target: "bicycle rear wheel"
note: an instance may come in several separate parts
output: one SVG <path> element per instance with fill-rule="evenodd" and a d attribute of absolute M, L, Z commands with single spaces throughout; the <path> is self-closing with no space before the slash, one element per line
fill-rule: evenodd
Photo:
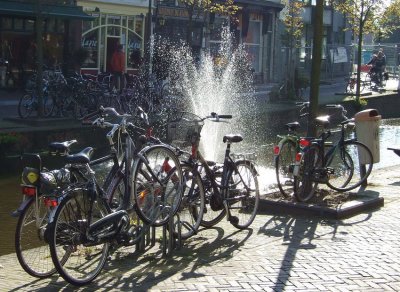
<path fill-rule="evenodd" d="M 44 278 L 50 276 L 56 272 L 55 267 L 51 259 L 49 246 L 44 237 L 48 221 L 50 210 L 44 203 L 44 197 L 38 197 L 37 206 L 36 210 L 36 202 L 35 198 L 30 198 L 23 210 L 22 210 L 17 224 L 15 236 L 15 247 L 18 260 L 24 270 L 33 277 Z"/>
<path fill-rule="evenodd" d="M 173 151 L 167 147 L 162 145 L 154 145 L 143 149 L 138 155 L 138 158 L 134 165 L 132 173 L 133 177 L 132 197 L 135 199 L 137 212 L 140 218 L 147 224 L 154 226 L 160 226 L 166 223 L 170 217 L 175 215 L 178 210 L 181 201 L 183 189 L 183 181 L 182 170 L 179 159 Z"/>
<path fill-rule="evenodd" d="M 235 161 L 235 168 L 229 175 L 229 185 L 227 202 L 231 218 L 230 223 L 238 229 L 244 229 L 251 225 L 255 218 L 259 203 L 259 188 L 257 176 L 257 172 L 254 166 L 250 161 L 244 160 Z"/>
<path fill-rule="evenodd" d="M 220 194 L 214 194 L 214 192 L 213 188 L 209 179 L 206 175 L 202 179 L 205 191 L 205 206 L 203 216 L 201 223 L 201 226 L 208 228 L 212 227 L 221 221 L 224 217 L 226 213 L 225 208 L 215 210 L 211 207 L 213 198 L 214 195 L 217 196 Z M 218 172 L 220 173 L 214 173 L 215 178 L 218 184 L 221 184 L 222 172 Z"/>
<path fill-rule="evenodd" d="M 285 140 L 280 147 L 279 154 L 275 158 L 275 167 L 278 187 L 281 193 L 286 197 L 290 196 L 291 193 L 293 193 L 293 172 L 292 168 L 295 162 L 296 151 L 296 147 L 295 143 L 291 140 Z"/>
<path fill-rule="evenodd" d="M 333 153 L 333 157 L 329 158 L 327 166 L 333 169 L 333 173 L 329 174 L 327 185 L 331 188 L 337 191 L 348 191 L 356 188 L 365 182 L 372 171 L 373 161 L 373 157 L 371 152 L 367 146 L 357 141 L 349 141 Z M 361 162 L 363 166 L 361 168 Z"/>
<path fill-rule="evenodd" d="M 314 195 L 317 189 L 318 183 L 313 180 L 313 174 L 316 168 L 321 167 L 322 157 L 320 153 L 320 148 L 316 145 L 310 145 L 304 152 L 300 161 L 298 174 L 294 178 L 294 194 L 297 200 L 301 202 L 306 202 L 310 200 Z"/>
<path fill-rule="evenodd" d="M 74 189 L 67 193 L 57 208 L 54 218 L 49 228 L 49 242 L 52 260 L 57 270 L 64 279 L 70 283 L 77 286 L 85 285 L 97 277 L 105 264 L 108 255 L 109 247 L 109 242 L 104 243 L 100 240 L 90 240 L 87 235 L 88 234 L 89 224 L 94 225 L 92 224 L 109 214 L 109 210 L 102 200 L 96 200 L 91 202 L 87 189 Z"/>
<path fill-rule="evenodd" d="M 182 165 L 183 174 L 184 182 L 184 188 L 182 200 L 178 213 L 174 218 L 175 225 L 180 224 L 181 230 L 181 238 L 186 239 L 197 233 L 199 227 L 203 217 L 204 208 L 205 204 L 205 197 L 203 184 L 200 176 L 197 172 L 193 173 L 191 165 Z"/>

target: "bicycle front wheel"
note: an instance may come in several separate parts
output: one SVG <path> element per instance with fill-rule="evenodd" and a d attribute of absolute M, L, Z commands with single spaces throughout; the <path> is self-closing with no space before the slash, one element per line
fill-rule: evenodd
<path fill-rule="evenodd" d="M 357 141 L 347 141 L 337 151 L 333 152 L 332 157 L 327 160 L 329 162 L 327 166 L 331 168 L 332 170 L 328 177 L 327 185 L 334 190 L 342 192 L 351 190 L 356 188 L 365 182 L 372 171 L 373 161 L 373 157 L 371 152 L 367 146 Z"/>
<path fill-rule="evenodd" d="M 285 140 L 280 147 L 279 154 L 275 158 L 275 167 L 278 187 L 282 195 L 288 198 L 292 192 L 293 194 L 293 172 L 292 168 L 295 162 L 296 150 L 296 144 L 291 140 Z"/>
<path fill-rule="evenodd" d="M 167 147 L 162 145 L 154 145 L 143 149 L 138 155 L 138 158 L 134 165 L 132 173 L 133 177 L 132 196 L 136 203 L 135 205 L 139 216 L 145 223 L 154 226 L 160 226 L 166 223 L 170 217 L 175 215 L 178 210 L 181 201 L 183 189 L 183 181 L 182 170 L 179 159 L 173 151 Z"/>
<path fill-rule="evenodd" d="M 318 183 L 314 181 L 313 176 L 316 169 L 321 166 L 322 158 L 320 152 L 320 148 L 316 145 L 311 145 L 304 152 L 300 161 L 298 174 L 294 178 L 294 194 L 297 200 L 301 202 L 306 202 L 310 200 L 314 195 L 317 189 Z"/>
<path fill-rule="evenodd" d="M 51 259 L 49 246 L 45 240 L 44 236 L 46 229 L 50 209 L 44 205 L 44 197 L 38 197 L 37 201 L 33 198 L 31 198 L 22 211 L 18 220 L 15 236 L 15 248 L 17 257 L 20 264 L 25 271 L 32 276 L 40 278 L 44 278 L 50 276 L 56 272 L 54 265 Z"/>
<path fill-rule="evenodd" d="M 91 200 L 86 189 L 73 189 L 62 200 L 57 209 L 53 221 L 50 225 L 49 236 L 49 242 L 52 260 L 57 270 L 65 280 L 74 285 L 79 286 L 87 284 L 97 277 L 105 264 L 108 255 L 109 247 L 109 242 L 104 243 L 100 240 L 90 240 L 88 237 L 88 231 L 89 227 L 102 218 L 109 214 L 109 210 L 102 200 Z"/>
<path fill-rule="evenodd" d="M 230 221 L 232 225 L 239 229 L 244 229 L 251 225 L 255 218 L 259 203 L 259 188 L 257 176 L 257 173 L 253 164 L 249 161 L 244 160 L 240 160 L 235 162 L 235 168 L 229 175 L 229 182 L 228 197 L 227 199 L 229 211 L 231 216 Z"/>
<path fill-rule="evenodd" d="M 33 110 L 35 110 L 35 104 L 36 100 L 34 96 L 31 94 L 26 94 L 19 99 L 18 110 L 18 115 L 22 118 L 26 118 L 30 116 Z"/>

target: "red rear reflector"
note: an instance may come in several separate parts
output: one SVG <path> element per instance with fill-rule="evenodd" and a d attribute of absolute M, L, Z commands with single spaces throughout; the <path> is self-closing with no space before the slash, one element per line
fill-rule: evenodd
<path fill-rule="evenodd" d="M 280 146 L 274 146 L 273 151 L 274 151 L 274 155 L 278 155 L 280 150 L 279 147 Z"/>
<path fill-rule="evenodd" d="M 44 201 L 44 204 L 48 207 L 56 207 L 58 204 L 57 200 L 55 199 L 46 198 Z"/>
<path fill-rule="evenodd" d="M 305 147 L 310 145 L 310 141 L 306 139 L 301 139 L 299 143 L 301 147 Z"/>
<path fill-rule="evenodd" d="M 296 162 L 300 162 L 300 161 L 302 157 L 302 153 L 297 153 L 295 159 Z"/>
<path fill-rule="evenodd" d="M 22 189 L 22 194 L 28 196 L 32 196 L 36 195 L 36 189 L 35 187 L 31 187 L 23 186 Z"/>

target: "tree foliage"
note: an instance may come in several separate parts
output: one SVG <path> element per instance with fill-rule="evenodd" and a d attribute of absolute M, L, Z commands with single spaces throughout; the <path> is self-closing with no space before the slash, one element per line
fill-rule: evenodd
<path fill-rule="evenodd" d="M 302 16 L 303 11 L 304 3 L 299 1 L 289 1 L 286 5 L 286 7 L 283 13 L 283 22 L 285 26 L 285 32 L 282 36 L 282 41 L 285 46 L 292 48 L 300 47 L 301 43 L 301 38 L 303 34 L 303 30 L 304 24 Z"/>
<path fill-rule="evenodd" d="M 230 17 L 234 17 L 237 13 L 240 7 L 234 4 L 234 0 L 225 0 L 221 1 L 209 0 L 179 0 L 180 4 L 187 10 L 188 14 L 188 22 L 187 37 L 186 41 L 190 46 L 192 42 L 192 28 L 193 20 L 196 19 L 202 20 L 204 25 L 209 19 L 210 12 L 211 13 L 222 15 Z"/>
<path fill-rule="evenodd" d="M 383 37 L 389 36 L 390 35 L 396 31 L 400 30 L 400 0 L 393 0 L 387 7 L 384 11 L 381 17 L 378 18 L 380 31 Z"/>

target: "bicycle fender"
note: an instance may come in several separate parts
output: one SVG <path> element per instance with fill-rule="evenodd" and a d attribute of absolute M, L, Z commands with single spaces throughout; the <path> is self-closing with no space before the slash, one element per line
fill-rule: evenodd
<path fill-rule="evenodd" d="M 296 146 L 297 142 L 294 139 L 289 137 L 285 137 L 284 139 L 280 140 L 278 144 L 279 150 L 279 151 L 276 155 L 275 153 L 275 157 L 279 156 L 280 154 L 280 152 L 284 143 L 288 141 L 289 141 L 295 144 Z"/>
<path fill-rule="evenodd" d="M 240 159 L 242 160 L 239 160 L 235 161 L 235 164 L 238 164 L 240 162 L 244 162 L 249 165 L 251 169 L 255 174 L 257 176 L 259 175 L 254 163 L 248 160 Z"/>
<path fill-rule="evenodd" d="M 34 197 L 30 197 L 28 198 L 23 200 L 17 209 L 11 213 L 11 216 L 14 217 L 19 217 L 22 211 L 23 211 L 30 201 L 34 199 Z"/>

